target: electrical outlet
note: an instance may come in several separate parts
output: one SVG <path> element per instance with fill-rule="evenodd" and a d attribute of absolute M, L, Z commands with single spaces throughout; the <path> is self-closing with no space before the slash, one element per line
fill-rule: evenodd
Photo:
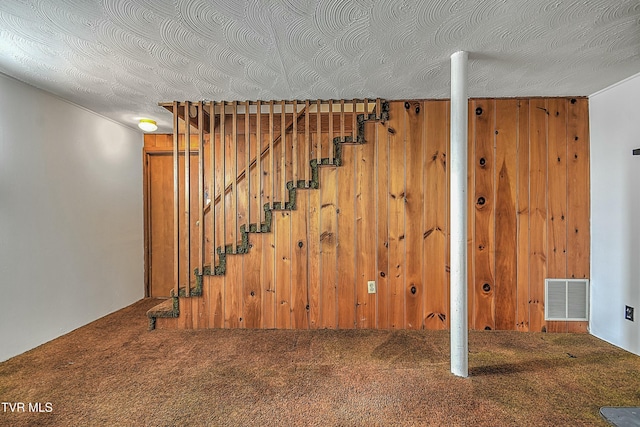
<path fill-rule="evenodd" d="M 371 294 L 375 294 L 376 292 L 376 282 L 374 281 L 368 281 L 368 293 Z"/>
<path fill-rule="evenodd" d="M 634 308 L 629 306 L 625 306 L 625 319 L 627 320 L 634 321 Z"/>

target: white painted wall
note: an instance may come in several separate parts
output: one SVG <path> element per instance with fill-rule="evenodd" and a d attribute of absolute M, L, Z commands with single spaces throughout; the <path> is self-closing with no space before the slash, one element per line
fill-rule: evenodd
<path fill-rule="evenodd" d="M 130 304 L 144 296 L 143 275 L 142 135 L 138 132 L 37 89 L 0 74 L 0 342 L 0 362 L 28 350 Z"/>
<path fill-rule="evenodd" d="M 618 84 L 592 95 L 590 99 L 591 183 L 591 307 L 590 330 L 592 334 L 627 350 L 640 355 L 640 156 L 632 156 L 632 150 L 640 147 L 640 114 L 637 101 L 640 97 L 640 73 Z M 635 322 L 624 319 L 625 304 L 635 307 Z"/>

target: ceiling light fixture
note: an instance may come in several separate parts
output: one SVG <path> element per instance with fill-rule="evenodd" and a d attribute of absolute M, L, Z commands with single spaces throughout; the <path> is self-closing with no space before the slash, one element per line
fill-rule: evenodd
<path fill-rule="evenodd" d="M 146 119 L 144 118 L 139 120 L 139 122 L 138 127 L 144 131 L 147 132 L 152 132 L 157 130 L 157 125 L 156 121 L 150 119 Z"/>

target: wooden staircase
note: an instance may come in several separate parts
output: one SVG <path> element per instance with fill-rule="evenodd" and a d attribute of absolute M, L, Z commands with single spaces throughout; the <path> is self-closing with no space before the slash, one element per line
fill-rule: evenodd
<path fill-rule="evenodd" d="M 204 282 L 210 277 L 226 276 L 229 256 L 247 255 L 251 251 L 250 234 L 271 233 L 275 212 L 297 211 L 298 190 L 305 189 L 315 190 L 321 187 L 319 168 L 342 166 L 344 145 L 365 144 L 365 122 L 386 122 L 389 118 L 389 103 L 383 100 L 370 101 L 365 99 L 348 101 L 235 102 L 185 103 L 160 104 L 174 114 L 174 141 L 175 285 L 170 298 L 147 312 L 150 330 L 155 329 L 161 319 L 180 326 L 181 306 L 190 300 L 202 298 L 205 292 Z M 186 160 L 194 150 L 191 140 L 197 138 L 198 168 L 198 208 L 194 215 L 192 211 L 190 160 L 184 162 L 185 176 L 181 187 L 178 175 L 180 155 Z M 256 136 L 256 154 L 251 160 L 252 136 Z M 309 167 L 300 174 L 297 166 L 301 159 Z M 238 170 L 238 155 L 244 156 L 244 170 Z M 238 151 L 241 134 L 245 140 L 244 151 Z M 243 203 L 244 211 L 239 210 L 239 195 L 246 198 Z M 239 118 L 244 119 L 244 134 L 238 132 L 243 126 L 238 126 Z M 260 213 L 251 212 L 251 205 L 261 206 Z M 193 255 L 197 255 L 196 268 L 191 269 Z M 222 149 L 222 157 L 216 157 L 216 149 Z M 239 185 L 246 185 L 246 192 L 239 191 Z M 232 171 L 225 170 L 231 158 Z M 252 188 L 251 181 L 252 174 L 257 178 Z M 222 176 L 222 183 L 215 184 L 218 176 Z M 280 126 L 276 126 L 279 106 Z M 303 135 L 302 143 L 298 145 L 298 135 Z M 204 149 L 208 137 L 209 153 Z M 315 133 L 310 124 L 315 118 Z M 279 152 L 280 164 L 274 162 Z M 250 133 L 251 122 L 256 134 Z M 262 164 L 269 165 L 269 170 L 263 169 Z M 227 198 L 231 203 L 227 212 Z M 229 144 L 232 152 L 225 151 Z M 212 196 L 208 201 L 208 188 Z M 245 223 L 238 224 L 238 217 Z M 327 143 L 322 145 L 323 136 Z M 185 266 L 189 277 L 184 274 Z M 263 136 L 268 143 L 262 143 Z M 291 158 L 287 161 L 287 152 Z"/>

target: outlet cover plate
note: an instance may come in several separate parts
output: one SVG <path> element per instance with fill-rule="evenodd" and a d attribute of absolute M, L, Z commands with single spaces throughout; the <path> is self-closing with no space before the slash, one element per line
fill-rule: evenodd
<path fill-rule="evenodd" d="M 634 308 L 629 306 L 625 306 L 625 319 L 627 320 L 634 321 Z"/>
<path fill-rule="evenodd" d="M 376 282 L 374 281 L 368 281 L 368 293 L 371 294 L 375 294 L 376 292 Z"/>

